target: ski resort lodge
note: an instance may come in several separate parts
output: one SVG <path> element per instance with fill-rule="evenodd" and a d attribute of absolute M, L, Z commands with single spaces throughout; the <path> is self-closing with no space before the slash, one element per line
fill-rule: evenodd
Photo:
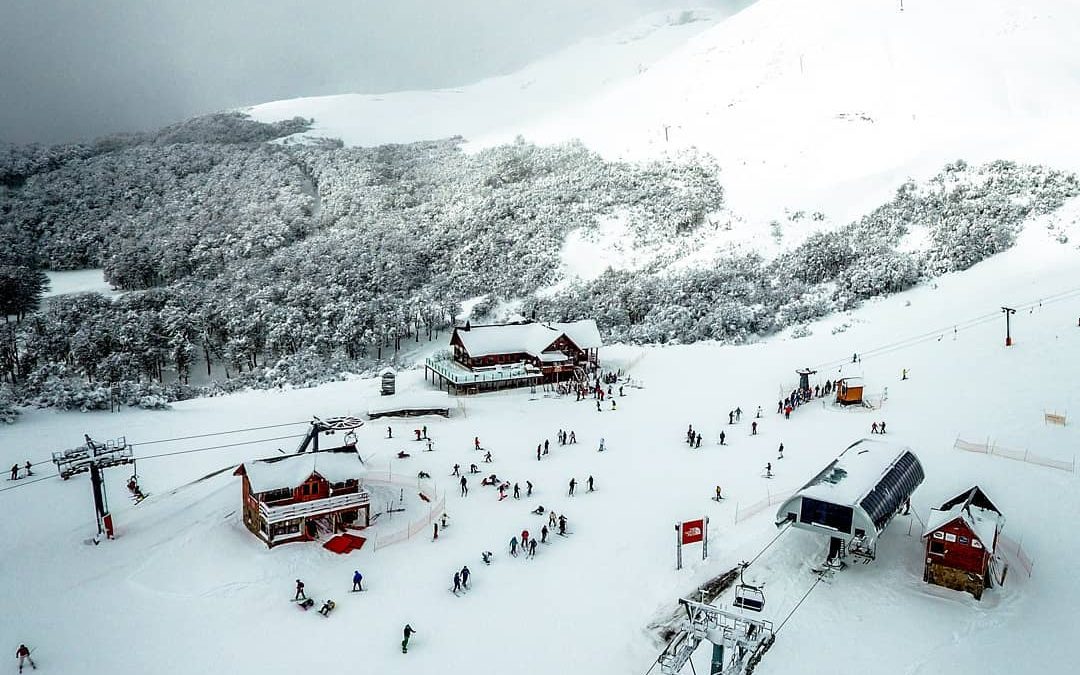
<path fill-rule="evenodd" d="M 921 463 L 910 449 L 874 439 L 862 439 L 849 446 L 840 455 L 780 506 L 776 516 L 777 527 L 790 522 L 795 527 L 830 536 L 829 560 L 837 560 L 850 554 L 867 562 L 875 557 L 877 538 L 896 514 L 909 506 L 909 498 L 925 477 Z"/>
<path fill-rule="evenodd" d="M 476 326 L 469 324 L 454 329 L 450 342 L 451 351 L 426 359 L 425 375 L 431 372 L 433 383 L 438 377 L 438 384 L 449 392 L 476 393 L 481 391 L 569 380 L 594 369 L 598 363 L 598 349 L 603 345 L 594 320 L 583 320 L 570 323 L 555 323 L 523 322 L 507 324 Z"/>
<path fill-rule="evenodd" d="M 999 535 L 1004 523 L 1004 516 L 977 485 L 951 499 L 931 511 L 923 537 L 926 541 L 924 581 L 951 589 L 968 592 L 980 600 L 985 588 L 991 588 L 995 572 L 999 571 L 998 586 L 1003 583 L 1007 569 L 1002 565 L 1000 570 L 993 569 L 1002 563 L 995 555 Z"/>
<path fill-rule="evenodd" d="M 289 542 L 313 540 L 321 530 L 332 533 L 350 527 L 366 527 L 369 523 L 369 494 L 362 485 L 360 477 L 364 468 L 355 452 L 308 452 L 248 462 L 240 465 L 233 474 L 243 477 L 243 519 L 246 527 L 270 547 Z"/>

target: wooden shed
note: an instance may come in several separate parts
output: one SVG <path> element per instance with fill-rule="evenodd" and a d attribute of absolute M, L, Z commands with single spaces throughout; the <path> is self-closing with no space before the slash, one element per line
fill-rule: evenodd
<path fill-rule="evenodd" d="M 984 589 L 991 587 L 994 581 L 994 571 L 998 572 L 998 584 L 1003 583 L 1007 571 L 1003 564 L 999 570 L 991 569 L 997 565 L 995 554 L 999 535 L 1004 523 L 1003 515 L 979 487 L 975 486 L 949 500 L 936 509 L 931 509 L 924 536 L 926 548 L 924 582 L 970 593 L 980 600 Z"/>
<path fill-rule="evenodd" d="M 860 377 L 839 378 L 835 383 L 836 387 L 836 402 L 842 406 L 851 405 L 861 405 L 863 402 L 863 379 Z"/>

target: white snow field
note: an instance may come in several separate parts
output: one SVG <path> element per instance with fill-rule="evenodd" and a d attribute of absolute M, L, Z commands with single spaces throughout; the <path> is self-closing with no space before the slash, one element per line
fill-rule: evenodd
<path fill-rule="evenodd" d="M 1076 473 L 952 449 L 956 439 L 985 442 L 1072 462 L 1077 448 L 1080 254 L 1032 226 L 1014 249 L 968 270 L 812 325 L 811 337 L 778 337 L 748 346 L 696 345 L 660 348 L 614 346 L 600 351 L 604 367 L 625 368 L 644 388 L 628 388 L 617 409 L 521 390 L 463 398 L 450 419 L 375 420 L 361 430 L 360 445 L 371 466 L 409 476 L 423 469 L 438 479 L 452 523 L 434 543 L 426 530 L 408 541 L 338 557 L 312 542 L 266 549 L 240 521 L 240 481 L 228 470 L 198 482 L 209 473 L 295 446 L 293 439 L 143 460 L 137 466 L 148 500 L 133 506 L 124 493 L 128 468 L 108 469 L 108 488 L 119 537 L 92 547 L 84 542 L 95 532 L 88 476 L 0 484 L 0 607 L 0 631 L 6 645 L 31 644 L 42 672 L 93 673 L 292 672 L 303 669 L 388 673 L 484 673 L 501 666 L 523 673 L 644 673 L 662 646 L 646 628 L 703 581 L 757 555 L 776 534 L 773 505 L 745 518 L 751 505 L 798 487 L 877 421 L 888 421 L 888 440 L 912 446 L 928 473 L 912 502 L 918 515 L 977 483 L 1007 516 L 1006 531 L 1035 562 L 1031 576 L 1013 559 L 1005 587 L 987 592 L 982 601 L 922 583 L 919 522 L 898 516 L 881 538 L 875 563 L 849 567 L 816 588 L 782 626 L 758 673 L 938 673 L 946 660 L 953 673 L 1070 671 L 1079 589 L 1072 573 L 1080 539 L 1061 523 L 1080 508 Z M 126 435 L 139 457 L 302 432 L 303 425 L 152 445 L 150 441 L 362 412 L 378 400 L 378 380 L 357 380 L 305 390 L 263 391 L 177 403 L 171 411 L 89 414 L 30 411 L 2 432 L 1 454 L 10 463 L 32 460 L 40 476 L 50 476 L 49 452 L 78 445 L 84 432 L 100 440 Z M 810 533 L 788 529 L 746 573 L 766 587 L 766 618 L 781 624 L 813 582 L 828 542 Z M 824 374 L 863 372 L 870 399 L 883 401 L 879 409 L 840 412 L 814 401 L 785 420 L 774 412 L 778 394 L 795 386 L 795 368 L 825 363 Z M 534 498 L 498 502 L 495 491 L 472 479 L 469 497 L 460 498 L 449 467 L 481 460 L 471 446 L 474 435 L 495 455 L 490 470 L 512 482 L 536 484 Z M 571 537 L 551 536 L 534 560 L 509 557 L 506 543 L 524 528 L 536 535 L 544 519 L 529 512 L 539 504 L 568 516 Z M 685 549 L 686 569 L 674 571 L 674 522 L 709 515 L 710 558 L 703 562 L 697 545 Z M 317 601 L 332 597 L 339 606 L 328 619 L 290 603 L 297 576 Z M 459 598 L 449 592 L 453 572 L 467 564 L 473 572 L 472 589 Z M 1000 305 L 1014 306 L 1013 347 L 1004 348 Z M 399 372 L 398 391 L 424 389 L 422 370 Z M 435 452 L 421 452 L 409 433 L 424 424 L 435 439 Z M 562 448 L 554 442 L 558 428 L 575 430 L 580 444 Z M 705 436 L 701 449 L 690 450 L 683 440 L 689 423 Z M 406 621 L 418 631 L 406 656 L 398 648 Z M 766 410 L 758 437 L 749 436 L 749 420 L 759 404 Z M 353 569 L 364 573 L 368 592 L 349 594 Z M 1068 414 L 1066 427 L 1044 425 L 1045 410 Z M 548 438 L 552 454 L 537 463 L 534 448 Z M 406 524 L 401 517 L 377 526 L 384 535 Z M 742 408 L 742 423 L 727 426 L 727 410 Z M 708 649 L 696 654 L 697 672 L 707 672 Z M 723 485 L 726 501 L 710 501 L 715 484 Z M 409 460 L 388 459 L 403 447 L 413 452 Z M 571 476 L 579 481 L 577 496 L 565 495 Z M 479 560 L 483 550 L 496 552 L 491 567 Z M 762 478 L 764 463 L 773 462 L 775 479 Z M 584 492 L 588 475 L 596 477 L 596 493 Z"/>
<path fill-rule="evenodd" d="M 294 99 L 256 106 L 250 113 L 265 122 L 298 115 L 317 119 L 313 135 L 339 137 L 353 146 L 463 135 L 472 149 L 510 141 L 517 135 L 542 144 L 578 138 L 607 157 L 648 158 L 697 147 L 719 159 L 732 210 L 761 225 L 781 216 L 782 208 L 819 210 L 842 223 L 883 202 L 905 177 L 926 178 L 957 157 L 973 163 L 998 159 L 1046 163 L 1062 169 L 1080 169 L 1080 136 L 1074 133 L 1073 115 L 1080 92 L 1080 50 L 1075 49 L 1075 27 L 1080 25 L 1080 4 L 1067 0 L 951 0 L 904 0 L 902 12 L 898 0 L 758 0 L 737 14 L 696 33 L 696 25 L 643 28 L 640 23 L 607 39 L 582 43 L 511 75 L 454 90 Z"/>

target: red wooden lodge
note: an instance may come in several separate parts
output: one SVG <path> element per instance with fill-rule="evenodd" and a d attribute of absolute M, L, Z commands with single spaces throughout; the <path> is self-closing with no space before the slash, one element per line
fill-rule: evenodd
<path fill-rule="evenodd" d="M 931 511 L 923 537 L 926 541 L 924 580 L 929 583 L 971 593 L 976 599 L 980 599 L 984 589 L 993 587 L 995 573 L 999 576 L 997 583 L 1002 584 L 1007 570 L 995 555 L 999 536 L 1005 518 L 979 487 L 975 486 Z"/>
<path fill-rule="evenodd" d="M 246 462 L 233 473 L 243 477 L 243 519 L 246 527 L 270 547 L 285 543 L 317 539 L 320 531 L 335 532 L 368 526 L 370 521 L 370 495 L 360 481 L 364 468 L 355 452 L 309 452 Z"/>
<path fill-rule="evenodd" d="M 432 372 L 446 388 L 469 392 L 513 386 L 522 386 L 573 379 L 577 374 L 591 371 L 598 364 L 598 350 L 603 344 L 594 320 L 582 320 L 568 323 L 543 323 L 530 321 L 506 324 L 455 327 L 450 342 L 452 352 L 447 357 L 429 359 L 425 373 Z"/>

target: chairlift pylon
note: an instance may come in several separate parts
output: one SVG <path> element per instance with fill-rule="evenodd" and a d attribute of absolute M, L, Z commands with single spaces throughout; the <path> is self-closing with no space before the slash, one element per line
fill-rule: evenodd
<path fill-rule="evenodd" d="M 760 612 L 764 609 L 765 603 L 765 598 L 762 587 L 746 583 L 743 578 L 743 572 L 748 565 L 745 561 L 741 566 L 740 572 L 739 583 L 735 589 L 735 596 L 732 605 L 738 608 L 756 612 Z"/>

